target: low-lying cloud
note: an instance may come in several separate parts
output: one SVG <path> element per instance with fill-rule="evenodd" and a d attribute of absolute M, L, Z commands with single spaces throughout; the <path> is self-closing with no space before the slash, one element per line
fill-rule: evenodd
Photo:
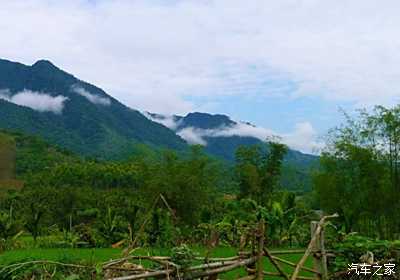
<path fill-rule="evenodd" d="M 207 145 L 207 140 L 204 138 L 208 136 L 211 137 L 208 130 L 201 129 L 192 127 L 188 127 L 178 131 L 177 134 L 178 135 L 185 140 L 188 144 L 193 145 L 197 144 L 205 146 Z"/>
<path fill-rule="evenodd" d="M 61 95 L 53 96 L 45 93 L 30 91 L 32 90 L 24 90 L 15 94 L 11 94 L 11 92 L 7 89 L 3 89 L 5 90 L 0 90 L 0 99 L 2 99 L 17 105 L 28 107 L 34 110 L 41 112 L 52 112 L 56 114 L 61 114 L 64 108 L 65 102 L 69 99 L 66 97 Z"/>
<path fill-rule="evenodd" d="M 144 115 L 149 119 L 153 121 L 161 124 L 172 130 L 176 131 L 179 125 L 180 125 L 181 121 L 176 118 L 176 116 L 170 115 L 155 115 L 147 112 L 143 112 Z"/>
<path fill-rule="evenodd" d="M 75 85 L 71 87 L 71 90 L 79 95 L 83 96 L 84 97 L 89 101 L 94 104 L 99 105 L 108 106 L 111 104 L 111 100 L 109 98 L 101 97 L 97 95 L 93 94 L 81 87 L 77 85 Z"/>
<path fill-rule="evenodd" d="M 317 153 L 322 148 L 322 144 L 317 139 L 317 133 L 309 122 L 305 122 L 303 123 L 297 123 L 294 130 L 289 133 L 278 133 L 266 128 L 260 127 L 256 127 L 246 123 L 238 123 L 235 125 L 228 127 L 223 127 L 216 129 L 203 129 L 188 127 L 178 131 L 177 134 L 190 144 L 194 144 L 207 145 L 207 137 L 230 137 L 234 136 L 247 137 L 253 137 L 263 141 L 273 138 L 278 138 L 283 143 L 294 149 L 307 153 Z"/>
<path fill-rule="evenodd" d="M 207 138 L 220 137 L 230 137 L 234 136 L 247 137 L 253 137 L 265 142 L 268 139 L 278 138 L 283 143 L 294 149 L 307 153 L 318 153 L 323 146 L 323 144 L 317 139 L 318 135 L 310 122 L 301 122 L 296 124 L 293 131 L 289 133 L 278 133 L 270 129 L 255 126 L 251 124 L 243 122 L 237 122 L 236 124 L 229 126 L 223 126 L 213 129 L 204 129 L 193 127 L 178 128 L 181 123 L 180 119 L 173 116 L 153 115 L 146 113 L 145 114 L 148 118 L 165 126 L 173 130 L 190 145 L 199 144 L 205 146 L 207 145 Z"/>

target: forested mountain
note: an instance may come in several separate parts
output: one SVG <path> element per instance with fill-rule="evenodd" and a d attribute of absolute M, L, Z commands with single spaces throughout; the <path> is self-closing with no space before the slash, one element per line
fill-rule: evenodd
<path fill-rule="evenodd" d="M 239 123 L 229 118 L 228 116 L 219 114 L 211 114 L 195 112 L 196 113 L 190 113 L 183 117 L 181 116 L 175 116 L 177 124 L 176 130 L 178 131 L 189 128 L 200 129 L 211 131 L 225 131 L 226 136 L 221 133 L 221 137 L 216 133 L 205 133 L 204 137 L 207 143 L 206 150 L 211 154 L 219 156 L 229 160 L 233 160 L 236 149 L 242 145 L 248 145 L 263 144 L 260 139 L 240 131 L 239 124 L 243 127 L 256 127 L 250 123 Z M 302 153 L 293 149 L 289 149 L 286 157 L 286 161 L 296 164 L 309 166 L 308 165 L 315 163 L 317 157 L 312 155 Z"/>
<path fill-rule="evenodd" d="M 169 127 L 189 142 L 203 144 L 207 153 L 226 160 L 234 163 L 236 150 L 241 146 L 258 145 L 268 150 L 268 146 L 260 139 L 254 135 L 257 128 L 252 124 L 245 122 L 235 122 L 226 115 L 195 112 L 190 113 L 185 116 L 166 116 L 152 113 L 148 113 L 148 117 L 153 120 L 163 124 Z M 313 155 L 306 154 L 289 148 L 284 159 L 282 184 L 288 188 L 293 189 L 311 189 L 310 171 L 318 166 L 318 157 Z"/>
<path fill-rule="evenodd" d="M 128 158 L 135 153 L 140 144 L 153 149 L 165 148 L 183 152 L 188 149 L 189 144 L 204 144 L 206 153 L 219 158 L 233 163 L 236 149 L 242 145 L 262 144 L 261 140 L 250 135 L 229 132 L 241 125 L 251 127 L 250 123 L 238 123 L 223 115 L 214 115 L 202 113 L 191 113 L 185 116 L 173 116 L 169 123 L 165 123 L 165 117 L 157 114 L 143 114 L 122 104 L 99 88 L 83 81 L 58 68 L 48 61 L 44 60 L 39 61 L 31 66 L 5 60 L 0 60 L 0 128 L 30 135 L 37 135 L 58 146 L 85 157 L 92 157 L 100 159 L 121 159 Z M 316 161 L 316 157 L 298 152 L 290 149 L 285 159 L 285 171 L 284 180 L 292 185 L 304 185 L 304 180 L 308 180 L 308 170 Z M 191 136 L 201 141 L 191 141 Z"/>
<path fill-rule="evenodd" d="M 73 151 L 81 154 L 103 158 L 122 158 L 132 147 L 133 143 L 143 143 L 153 146 L 175 149 L 185 149 L 186 143 L 178 136 L 167 128 L 144 117 L 140 112 L 127 107 L 116 100 L 97 87 L 82 81 L 54 66 L 51 62 L 42 60 L 31 66 L 0 59 L 0 128 L 22 131 L 31 134 L 40 135 L 54 143 Z"/>

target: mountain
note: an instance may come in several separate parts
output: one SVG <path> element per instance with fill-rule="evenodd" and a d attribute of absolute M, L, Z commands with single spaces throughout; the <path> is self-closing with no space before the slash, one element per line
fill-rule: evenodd
<path fill-rule="evenodd" d="M 53 143 L 77 153 L 89 156 L 112 159 L 123 158 L 133 149 L 135 143 L 142 143 L 156 147 L 162 147 L 179 150 L 186 149 L 187 143 L 172 131 L 164 126 L 150 120 L 137 111 L 129 108 L 105 93 L 102 89 L 78 79 L 72 75 L 61 70 L 48 61 L 42 59 L 31 66 L 5 60 L 0 60 L 0 128 L 18 131 L 41 136 Z"/>
<path fill-rule="evenodd" d="M 216 115 L 196 112 L 190 113 L 185 116 L 165 116 L 160 114 L 148 113 L 147 116 L 151 119 L 162 124 L 169 127 L 188 142 L 194 144 L 204 144 L 206 152 L 219 158 L 222 158 L 233 163 L 235 156 L 235 152 L 239 146 L 254 145 L 261 145 L 267 149 L 267 145 L 261 140 L 259 135 L 256 135 L 258 131 L 257 127 L 247 122 L 238 122 L 234 121 L 225 115 L 217 114 Z M 310 172 L 317 167 L 319 158 L 316 156 L 307 154 L 291 149 L 289 149 L 285 157 L 282 184 L 288 188 L 295 190 L 300 189 L 302 190 L 311 188 L 311 181 Z"/>
<path fill-rule="evenodd" d="M 232 161 L 234 160 L 234 155 L 237 148 L 242 145 L 256 145 L 264 143 L 260 138 L 255 136 L 257 132 L 257 127 L 247 122 L 235 122 L 226 115 L 195 112 L 190 113 L 185 116 L 181 116 L 175 115 L 170 117 L 159 114 L 148 113 L 149 118 L 164 125 L 169 127 L 189 142 L 198 140 L 198 144 L 205 144 L 205 150 L 210 154 Z M 302 165 L 311 165 L 319 158 L 315 156 L 307 154 L 291 149 L 289 149 L 286 159 L 287 161 Z"/>
<path fill-rule="evenodd" d="M 214 115 L 203 113 L 190 113 L 185 116 L 175 116 L 169 117 L 157 114 L 143 113 L 125 106 L 98 87 L 83 81 L 60 69 L 47 60 L 40 60 L 31 66 L 0 59 L 0 129 L 40 136 L 51 143 L 85 157 L 94 157 L 98 159 L 123 159 L 130 156 L 144 144 L 152 149 L 167 148 L 185 152 L 189 144 L 204 144 L 206 153 L 233 163 L 236 149 L 242 145 L 262 144 L 261 137 L 257 134 L 258 128 L 249 123 L 237 122 L 224 115 Z M 317 157 L 290 149 L 285 159 L 285 171 L 284 181 L 291 186 L 307 184 L 309 170 L 317 161 Z M 28 148 L 26 155 L 30 153 Z"/>

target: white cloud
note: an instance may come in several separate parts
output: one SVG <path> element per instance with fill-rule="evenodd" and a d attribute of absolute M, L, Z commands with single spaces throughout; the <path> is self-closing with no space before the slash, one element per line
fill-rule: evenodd
<path fill-rule="evenodd" d="M 391 103 L 398 101 L 400 82 L 400 55 L 399 16 L 400 2 L 395 0 L 382 1 L 372 0 L 337 1 L 297 0 L 255 0 L 250 2 L 238 0 L 220 0 L 200 1 L 196 0 L 156 1 L 136 0 L 96 1 L 80 0 L 46 1 L 38 0 L 14 1 L 0 0 L 0 31 L 5 39 L 0 46 L 0 53 L 7 58 L 31 63 L 40 58 L 48 58 L 63 68 L 112 92 L 123 102 L 137 109 L 165 113 L 181 113 L 193 110 L 195 106 L 184 97 L 188 96 L 234 94 L 281 94 L 282 83 L 276 87 L 264 85 L 266 80 L 278 83 L 283 80 L 295 81 L 296 88 L 288 94 L 293 98 L 306 95 L 315 95 L 329 100 L 350 101 L 358 104 Z"/>
<path fill-rule="evenodd" d="M 28 90 L 24 90 L 13 95 L 12 96 L 9 90 L 0 90 L 0 99 L 2 99 L 17 105 L 28 107 L 34 110 L 41 112 L 52 112 L 57 114 L 61 114 L 64 107 L 64 102 L 68 100 L 68 98 L 62 95 L 54 96 L 44 93 L 36 92 Z"/>
<path fill-rule="evenodd" d="M 259 127 L 254 126 L 246 123 L 237 123 L 236 125 L 229 127 L 224 127 L 220 129 L 214 130 L 209 132 L 210 137 L 219 137 L 242 136 L 248 136 L 257 138 L 263 141 L 264 141 L 269 137 L 270 137 L 277 134 L 273 132 L 274 131 L 265 128 Z"/>
<path fill-rule="evenodd" d="M 176 119 L 177 118 L 172 115 L 158 115 L 156 116 L 151 114 L 147 112 L 142 112 L 142 114 L 152 121 L 159 123 L 173 130 L 176 130 L 180 123 L 180 121 Z"/>
<path fill-rule="evenodd" d="M 305 122 L 297 123 L 293 131 L 289 133 L 278 133 L 270 129 L 255 126 L 248 123 L 238 122 L 234 125 L 230 126 L 225 126 L 214 129 L 204 129 L 192 127 L 187 127 L 180 130 L 178 127 L 181 121 L 172 116 L 162 116 L 164 115 L 153 116 L 148 113 L 144 113 L 148 118 L 165 126 L 173 130 L 189 144 L 198 144 L 206 146 L 207 144 L 207 137 L 229 137 L 234 136 L 249 137 L 253 137 L 263 141 L 270 139 L 278 138 L 277 140 L 287 145 L 291 148 L 297 150 L 307 153 L 312 153 L 316 154 L 320 152 L 321 148 L 323 147 L 323 143 L 319 141 L 317 133 L 310 122 Z"/>
<path fill-rule="evenodd" d="M 280 137 L 284 140 L 282 141 L 289 146 L 301 151 L 308 153 L 319 154 L 324 145 L 318 138 L 317 132 L 316 132 L 311 123 L 307 122 L 303 122 L 301 123 L 297 123 L 293 132 L 287 134 L 283 134 L 282 133 Z"/>
<path fill-rule="evenodd" d="M 75 85 L 71 87 L 71 89 L 72 91 L 84 97 L 92 103 L 98 105 L 108 106 L 111 104 L 111 100 L 110 99 L 105 97 L 101 97 L 97 95 L 91 93 L 79 86 Z"/>
<path fill-rule="evenodd" d="M 144 115 L 151 120 L 159 123 L 173 130 L 189 144 L 198 144 L 206 146 L 207 144 L 206 137 L 229 137 L 234 136 L 249 137 L 253 137 L 263 141 L 271 139 L 278 138 L 277 140 L 287 145 L 293 149 L 308 153 L 318 154 L 323 147 L 323 143 L 319 141 L 317 133 L 310 122 L 300 122 L 296 124 L 294 130 L 289 133 L 279 133 L 267 128 L 257 126 L 244 122 L 235 122 L 235 125 L 228 126 L 224 126 L 214 129 L 204 129 L 192 127 L 187 127 L 182 129 L 178 128 L 182 121 L 172 115 L 152 115 L 147 112 L 143 112 Z"/>
<path fill-rule="evenodd" d="M 199 144 L 205 146 L 207 145 L 207 141 L 203 137 L 208 136 L 206 131 L 207 130 L 190 127 L 177 131 L 177 135 L 178 135 L 184 139 L 188 144 L 192 145 Z"/>

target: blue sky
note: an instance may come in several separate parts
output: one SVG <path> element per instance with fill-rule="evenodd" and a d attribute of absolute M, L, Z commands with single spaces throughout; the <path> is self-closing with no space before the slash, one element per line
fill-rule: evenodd
<path fill-rule="evenodd" d="M 340 112 L 340 108 L 351 111 L 353 107 L 349 104 L 328 102 L 320 98 L 303 97 L 293 100 L 286 100 L 282 98 L 260 98 L 255 101 L 254 99 L 237 96 L 232 97 L 212 98 L 190 98 L 190 101 L 200 108 L 204 107 L 208 107 L 209 111 L 228 115 L 237 120 L 246 121 L 273 129 L 274 131 L 291 132 L 295 123 L 311 121 L 312 119 L 314 128 L 319 131 L 324 132 L 337 125 L 342 118 L 342 114 Z"/>
<path fill-rule="evenodd" d="M 302 0 L 189 0 L 181 1 L 117 0 L 113 1 L 95 0 L 0 0 L 0 31 L 3 39 L 0 45 L 0 57 L 29 64 L 39 59 L 48 59 L 60 67 L 82 79 L 97 85 L 127 105 L 140 110 L 170 114 L 183 114 L 194 111 L 228 114 L 237 120 L 249 121 L 286 138 L 288 143 L 306 151 L 311 151 L 328 129 L 340 123 L 339 107 L 351 112 L 360 107 L 370 107 L 376 104 L 391 106 L 398 103 L 400 95 L 400 18 L 398 14 L 400 2 L 392 0 L 385 1 L 369 0 L 338 1 Z"/>

